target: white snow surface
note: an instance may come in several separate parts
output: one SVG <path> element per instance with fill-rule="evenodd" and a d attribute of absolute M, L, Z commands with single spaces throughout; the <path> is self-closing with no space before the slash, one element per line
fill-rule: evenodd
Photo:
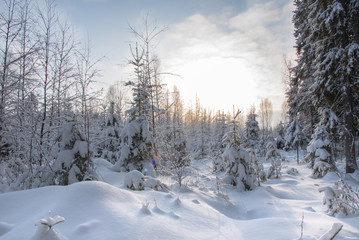
<path fill-rule="evenodd" d="M 48 216 L 49 210 L 55 215 L 63 217 L 65 221 L 54 226 L 53 229 L 66 239 L 71 240 L 166 239 L 264 239 L 300 239 L 302 216 L 304 216 L 303 225 L 303 240 L 318 239 L 330 230 L 334 223 L 344 225 L 335 240 L 352 239 L 359 239 L 359 217 L 331 217 L 326 212 L 326 206 L 322 206 L 323 196 L 317 189 L 332 185 L 337 179 L 336 174 L 329 173 L 322 179 L 312 178 L 312 170 L 303 165 L 296 165 L 295 153 L 282 153 L 286 160 L 283 164 L 281 178 L 267 181 L 253 191 L 241 192 L 227 187 L 228 201 L 216 194 L 215 176 L 211 172 L 210 166 L 211 161 L 206 159 L 194 161 L 192 175 L 187 177 L 187 188 L 181 188 L 169 177 L 160 178 L 161 182 L 166 183 L 168 190 L 156 191 L 146 187 L 144 191 L 131 191 L 124 186 L 125 173 L 111 171 L 111 164 L 102 159 L 96 159 L 95 164 L 100 180 L 75 183 L 68 186 L 52 186 L 29 190 L 4 193 L 0 193 L 0 240 L 35 239 L 37 228 L 34 224 Z M 297 168 L 298 174 L 288 174 L 287 169 Z M 270 162 L 264 162 L 264 168 L 268 169 Z"/>

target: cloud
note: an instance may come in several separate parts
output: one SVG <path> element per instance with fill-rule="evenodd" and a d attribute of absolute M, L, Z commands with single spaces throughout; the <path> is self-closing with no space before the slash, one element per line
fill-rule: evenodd
<path fill-rule="evenodd" d="M 274 1 L 261 4 L 255 4 L 240 13 L 233 15 L 233 8 L 227 6 L 217 15 L 206 16 L 199 14 L 192 15 L 183 21 L 170 27 L 164 38 L 159 45 L 159 53 L 165 69 L 182 75 L 183 79 L 177 82 L 183 96 L 192 94 L 192 99 L 196 92 L 205 106 L 207 101 L 212 101 L 209 106 L 213 105 L 213 95 L 208 94 L 209 91 L 215 91 L 217 96 L 215 105 L 227 105 L 225 106 L 240 105 L 246 108 L 255 103 L 259 102 L 260 98 L 270 97 L 278 110 L 284 98 L 281 76 L 282 55 L 293 55 L 294 39 L 292 35 L 293 28 L 291 22 L 292 11 L 294 8 L 292 3 L 281 5 Z"/>

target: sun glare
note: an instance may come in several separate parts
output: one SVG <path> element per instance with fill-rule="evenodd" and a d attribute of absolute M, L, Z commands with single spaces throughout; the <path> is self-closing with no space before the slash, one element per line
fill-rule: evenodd
<path fill-rule="evenodd" d="M 233 105 L 237 108 L 243 109 L 247 109 L 255 103 L 258 92 L 254 82 L 256 75 L 248 64 L 244 60 L 236 58 L 231 58 L 217 57 L 213 56 L 213 57 L 189 60 L 187 63 L 176 69 L 176 74 L 178 74 L 183 78 L 176 81 L 170 81 L 169 84 L 177 85 L 186 104 L 190 104 L 194 105 L 197 96 L 202 106 L 214 110 L 223 110 L 227 111 L 232 109 Z"/>

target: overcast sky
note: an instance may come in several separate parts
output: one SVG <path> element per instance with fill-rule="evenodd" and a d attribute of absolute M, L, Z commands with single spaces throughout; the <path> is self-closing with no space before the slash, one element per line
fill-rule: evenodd
<path fill-rule="evenodd" d="M 162 71 L 177 74 L 182 77 L 164 76 L 164 80 L 170 86 L 177 85 L 186 104 L 194 104 L 197 94 L 202 106 L 220 110 L 230 110 L 234 104 L 237 108 L 246 110 L 252 105 L 258 105 L 261 98 L 268 98 L 272 101 L 275 108 L 280 110 L 284 97 L 284 87 L 282 83 L 281 69 L 284 55 L 294 58 L 294 47 L 293 26 L 291 21 L 294 8 L 292 0 L 138 0 L 56 0 L 57 7 L 65 14 L 76 29 L 85 39 L 87 34 L 91 42 L 91 48 L 95 57 L 107 56 L 100 65 L 103 77 L 99 80 L 105 89 L 111 84 L 121 81 L 129 80 L 127 60 L 130 56 L 129 43 L 135 41 L 134 37 L 129 30 L 129 25 L 140 28 L 145 16 L 150 14 L 150 22 L 167 30 L 158 36 L 154 51 L 160 58 Z"/>

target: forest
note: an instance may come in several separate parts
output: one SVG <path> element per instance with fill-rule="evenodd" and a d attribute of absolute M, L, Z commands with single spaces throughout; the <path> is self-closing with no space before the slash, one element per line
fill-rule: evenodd
<path fill-rule="evenodd" d="M 231 195 L 228 191 L 248 192 L 262 187 L 268 181 L 275 179 L 280 181 L 290 157 L 295 166 L 285 173 L 294 176 L 302 166 L 309 170 L 313 179 L 323 179 L 331 173 L 338 177 L 331 185 L 319 190 L 329 215 L 356 216 L 359 212 L 358 173 L 359 121 L 359 1 L 330 0 L 326 1 L 304 0 L 294 0 L 295 9 L 293 16 L 296 56 L 295 61 L 285 61 L 286 101 L 283 105 L 283 114 L 280 122 L 273 125 L 273 103 L 267 98 L 262 99 L 258 109 L 254 106 L 246 113 L 236 107 L 239 103 L 233 103 L 233 111 L 212 110 L 201 106 L 200 99 L 196 99 L 195 106 L 185 106 L 178 88 L 168 89 L 161 79 L 164 74 L 173 75 L 161 67 L 161 61 L 152 43 L 165 30 L 149 24 L 145 19 L 142 32 L 130 26 L 133 37 L 129 46 L 128 64 L 133 68 L 132 78 L 103 90 L 97 88 L 95 84 L 101 77 L 101 70 L 98 66 L 102 59 L 93 58 L 89 40 L 79 39 L 68 21 L 57 9 L 54 1 L 46 1 L 42 4 L 26 0 L 2 0 L 0 14 L 0 196 L 13 192 L 52 186 L 66 186 L 86 181 L 102 181 L 103 177 L 99 171 L 104 164 L 109 167 L 106 171 L 123 174 L 125 189 L 140 191 L 150 188 L 155 190 L 164 189 L 175 191 L 171 184 L 177 184 L 180 189 L 189 189 L 197 168 L 211 172 L 215 186 L 214 191 L 223 201 L 229 201 Z M 63 222 L 63 218 L 56 218 L 56 223 Z M 0 237 L 7 232 L 0 229 Z M 172 180 L 165 184 L 164 178 Z"/>

